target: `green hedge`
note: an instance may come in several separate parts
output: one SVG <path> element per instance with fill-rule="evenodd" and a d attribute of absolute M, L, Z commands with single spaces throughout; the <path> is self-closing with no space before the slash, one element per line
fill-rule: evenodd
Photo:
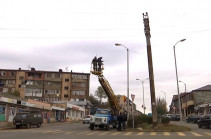
<path fill-rule="evenodd" d="M 136 128 L 140 125 L 144 123 L 151 124 L 152 124 L 152 117 L 150 116 L 145 115 L 141 114 L 143 115 L 134 116 L 134 127 Z M 132 127 L 133 126 L 133 122 L 132 117 L 131 115 L 130 118 L 129 118 L 127 123 L 128 125 L 128 127 Z"/>
<path fill-rule="evenodd" d="M 168 124 L 170 121 L 171 120 L 167 117 L 162 117 L 161 119 L 161 123 L 164 124 Z"/>

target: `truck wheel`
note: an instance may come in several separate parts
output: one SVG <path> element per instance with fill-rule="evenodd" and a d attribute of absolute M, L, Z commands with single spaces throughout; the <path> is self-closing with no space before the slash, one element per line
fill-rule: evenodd
<path fill-rule="evenodd" d="M 200 129 L 202 127 L 199 123 L 198 126 Z"/>
<path fill-rule="evenodd" d="M 20 125 L 16 125 L 16 128 L 19 129 L 20 127 Z"/>
<path fill-rule="evenodd" d="M 106 125 L 106 131 L 109 131 L 109 125 Z"/>
<path fill-rule="evenodd" d="M 90 124 L 90 129 L 93 130 L 94 130 L 94 124 Z"/>
<path fill-rule="evenodd" d="M 26 126 L 28 129 L 31 128 L 31 124 L 29 122 Z"/>

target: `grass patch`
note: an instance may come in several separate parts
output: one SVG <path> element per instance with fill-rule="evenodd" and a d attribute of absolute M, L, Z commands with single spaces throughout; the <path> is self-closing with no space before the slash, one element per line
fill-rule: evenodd
<path fill-rule="evenodd" d="M 140 125 L 140 126 L 143 130 L 144 131 L 159 131 L 163 132 L 161 131 L 176 132 L 183 131 L 187 131 L 191 130 L 189 127 L 181 126 L 170 124 L 162 124 L 160 123 L 156 126 L 158 127 L 153 128 L 153 126 L 145 123 L 143 124 Z"/>
<path fill-rule="evenodd" d="M 133 129 L 131 128 L 126 129 L 129 131 L 140 132 L 140 131 L 147 132 L 155 131 L 156 132 L 175 132 L 190 131 L 191 129 L 189 127 L 181 126 L 170 124 L 162 124 L 160 123 L 156 126 L 158 127 L 152 128 L 154 127 L 150 124 L 144 123 L 140 125 L 139 124 L 138 128 Z M 140 130 L 141 127 L 143 130 Z"/>

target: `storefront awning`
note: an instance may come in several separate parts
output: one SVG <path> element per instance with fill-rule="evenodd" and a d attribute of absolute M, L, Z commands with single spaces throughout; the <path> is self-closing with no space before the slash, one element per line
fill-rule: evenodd
<path fill-rule="evenodd" d="M 63 111 L 65 111 L 65 109 L 60 107 L 52 106 L 51 105 L 51 109 Z"/>

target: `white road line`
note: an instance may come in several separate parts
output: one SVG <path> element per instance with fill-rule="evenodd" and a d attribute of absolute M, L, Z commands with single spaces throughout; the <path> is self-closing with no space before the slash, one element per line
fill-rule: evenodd
<path fill-rule="evenodd" d="M 189 132 L 195 136 L 203 136 L 195 132 Z"/>
<path fill-rule="evenodd" d="M 120 134 L 120 132 L 116 132 L 112 134 L 110 135 L 116 135 Z"/>
<path fill-rule="evenodd" d="M 136 135 L 143 135 L 144 133 L 145 132 L 140 132 Z"/>
<path fill-rule="evenodd" d="M 205 132 L 204 133 L 206 134 L 210 136 L 211 136 L 211 133 Z"/>
<path fill-rule="evenodd" d="M 150 135 L 156 135 L 156 132 L 151 132 Z"/>
<path fill-rule="evenodd" d="M 184 133 L 180 132 L 175 132 L 180 136 L 186 136 Z"/>
<path fill-rule="evenodd" d="M 124 134 L 122 135 L 128 135 L 132 134 L 132 132 L 128 132 Z"/>
<path fill-rule="evenodd" d="M 164 132 L 162 133 L 166 136 L 170 136 L 169 132 Z"/>

